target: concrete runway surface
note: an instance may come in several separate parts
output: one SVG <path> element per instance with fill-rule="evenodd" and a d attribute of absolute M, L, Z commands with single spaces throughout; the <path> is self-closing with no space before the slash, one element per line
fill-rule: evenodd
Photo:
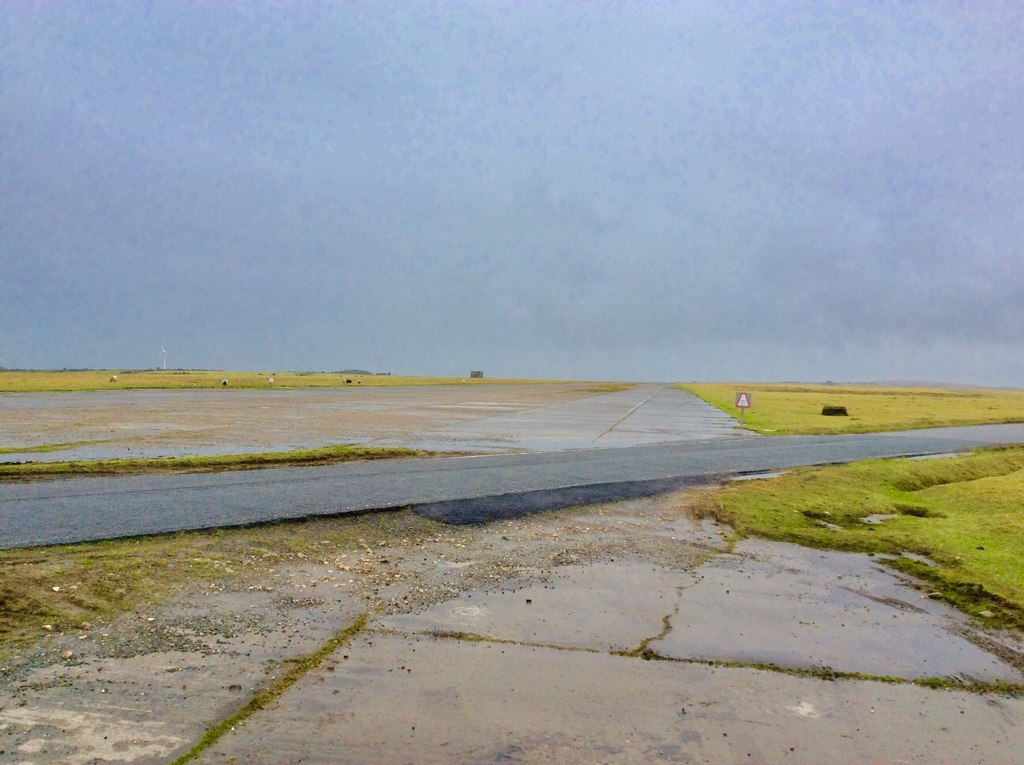
<path fill-rule="evenodd" d="M 28 447 L 52 443 L 79 444 L 53 452 L 30 452 L 0 455 L 0 461 L 43 461 L 236 453 L 288 449 L 342 443 L 412 446 L 432 450 L 485 452 L 546 451 L 640 445 L 746 435 L 732 419 L 687 393 L 666 385 L 642 385 L 612 393 L 600 393 L 602 385 L 561 383 L 554 384 L 241 390 L 159 390 L 0 394 L 0 429 L 6 446 Z"/>
<path fill-rule="evenodd" d="M 756 438 L 736 428 L 731 419 L 687 393 L 669 386 L 641 385 L 627 391 L 596 395 L 563 386 L 496 386 L 486 389 L 366 389 L 358 391 L 317 392 L 309 413 L 291 396 L 279 402 L 278 417 L 309 425 L 290 437 L 314 439 L 331 430 L 324 395 L 342 423 L 356 409 L 363 443 L 395 442 L 394 428 L 406 428 L 403 444 L 469 449 L 515 446 L 521 453 L 459 458 L 403 460 L 223 473 L 76 479 L 0 484 L 0 549 L 72 542 L 412 506 L 432 517 L 452 522 L 474 522 L 516 513 L 641 496 L 739 473 L 859 459 L 946 452 L 998 443 L 1024 441 L 1024 425 L 942 429 L 883 435 Z M 88 404 L 76 393 L 70 403 L 59 394 L 48 394 L 53 414 L 39 395 L 19 399 L 4 412 L 29 410 L 42 420 L 66 418 Z M 217 443 L 205 431 L 199 441 L 209 449 L 221 451 L 265 440 L 267 423 L 253 421 Z M 98 393 L 104 416 L 117 416 L 121 426 L 153 430 L 152 414 L 168 415 L 149 401 L 136 422 L 104 399 L 107 393 Z M 220 391 L 183 391 L 176 404 L 184 421 L 192 400 L 206 413 Z M 365 407 L 389 423 L 376 431 L 366 424 Z M 248 402 L 252 393 L 270 397 L 279 391 L 242 391 L 232 400 Z M 159 402 L 173 402 L 177 392 L 157 391 Z M 82 448 L 114 450 L 125 448 L 117 439 L 112 444 Z M 406 402 L 420 419 L 400 414 Z M 179 447 L 193 443 L 178 432 Z"/>
<path fill-rule="evenodd" d="M 956 687 L 956 683 L 1022 682 L 1024 650 L 1014 637 L 984 630 L 873 558 L 749 540 L 730 550 L 716 525 L 689 519 L 685 492 L 464 526 L 432 523 L 409 512 L 344 519 L 363 535 L 359 544 L 281 559 L 218 585 L 202 583 L 173 601 L 105 623 L 49 634 L 32 647 L 0 662 L 0 761 L 30 765 L 170 762 L 291 666 L 290 659 L 312 653 L 363 615 L 368 623 L 260 711 L 233 726 L 197 758 L 206 765 L 269 763 L 357 764 L 456 763 L 1020 763 L 1019 731 L 1024 723 L 1024 698 Z M 911 683 L 923 678 L 952 684 L 939 690 Z M 384 521 L 388 530 L 374 536 L 374 524 Z"/>
<path fill-rule="evenodd" d="M 45 632 L 36 643 L 0 659 L 0 761 L 30 765 L 170 762 L 304 655 L 310 655 L 363 616 L 367 625 L 259 712 L 230 730 L 198 757 L 201 763 L 1019 763 L 1024 700 L 998 692 L 998 683 L 1024 683 L 1024 647 L 1016 636 L 985 630 L 873 558 L 750 540 L 728 549 L 723 528 L 690 518 L 686 487 L 741 473 L 877 456 L 953 452 L 985 444 L 1024 441 L 1024 427 L 1006 426 L 847 437 L 755 438 L 687 394 L 659 385 L 599 396 L 571 386 L 532 389 L 497 386 L 493 390 L 292 392 L 199 393 L 0 399 L 0 419 L 12 432 L 36 420 L 50 442 L 98 434 L 114 422 L 122 434 L 94 447 L 114 452 L 172 449 L 243 450 L 351 439 L 511 453 L 223 474 L 50 481 L 0 486 L 0 538 L 6 547 L 407 506 L 413 509 L 347 517 L 360 543 L 270 560 L 220 584 L 200 582 L 173 600 L 104 623 Z M 923 679 L 951 685 L 940 690 L 912 684 Z"/>

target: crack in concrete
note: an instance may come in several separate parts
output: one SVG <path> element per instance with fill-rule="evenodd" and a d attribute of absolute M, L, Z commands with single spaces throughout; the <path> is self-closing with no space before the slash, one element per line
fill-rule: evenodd
<path fill-rule="evenodd" d="M 957 677 L 935 677 L 915 678 L 836 670 L 829 667 L 788 667 L 770 663 L 684 658 L 665 656 L 649 650 L 648 655 L 641 658 L 672 663 L 729 668 L 750 669 L 787 675 L 797 677 L 807 677 L 830 681 L 843 680 L 857 680 L 902 685 L 909 685 L 937 689 L 952 689 L 981 694 L 992 693 L 1014 697 L 1024 696 L 1024 683 L 1012 683 L 1001 681 L 981 681 L 972 679 L 968 680 Z"/>
<path fill-rule="evenodd" d="M 638 657 L 648 660 L 659 660 L 664 658 L 648 647 L 652 642 L 665 639 L 672 632 L 672 618 L 679 614 L 681 605 L 681 599 L 685 591 L 697 585 L 702 578 L 694 573 L 694 579 L 687 585 L 680 585 L 676 587 L 677 602 L 673 611 L 662 617 L 663 628 L 659 634 L 643 639 L 637 648 L 628 651 L 612 652 L 615 654 L 630 657 Z M 694 572 L 709 561 L 725 552 L 719 549 L 709 548 L 706 553 L 694 567 Z"/>
<path fill-rule="evenodd" d="M 936 689 L 953 689 L 980 694 L 992 693 L 1015 697 L 1024 695 L 1024 683 L 1011 683 L 1000 681 L 982 681 L 967 677 L 954 676 L 915 678 L 836 670 L 829 667 L 794 667 L 762 662 L 685 658 L 666 656 L 650 648 L 650 643 L 666 638 L 673 629 L 672 618 L 680 613 L 678 607 L 662 618 L 663 627 L 659 634 L 643 639 L 635 649 L 606 651 L 590 647 L 570 646 L 497 637 L 464 631 L 436 629 L 420 631 L 408 631 L 386 628 L 369 628 L 365 632 L 398 637 L 417 635 L 463 642 L 477 642 L 578 653 L 604 654 L 621 657 L 699 666 L 757 670 L 796 677 L 816 678 L 825 681 L 850 680 L 914 686 Z M 681 594 L 685 587 L 679 587 Z"/>
<path fill-rule="evenodd" d="M 660 389 L 650 396 L 637 404 L 631 408 L 617 421 L 606 430 L 594 439 L 595 442 L 599 440 L 616 428 L 643 406 L 655 397 L 661 394 L 666 389 Z"/>
<path fill-rule="evenodd" d="M 678 604 L 673 612 L 665 615 L 662 619 L 663 627 L 660 633 L 642 640 L 637 648 L 623 651 L 613 651 L 612 654 L 627 657 L 637 657 L 647 660 L 661 659 L 661 657 L 649 648 L 649 644 L 654 641 L 664 639 L 671 632 L 672 628 L 671 620 L 673 616 L 677 615 L 679 611 Z"/>
<path fill-rule="evenodd" d="M 526 641 L 489 636 L 465 631 L 439 629 L 409 632 L 400 630 L 385 628 L 374 628 L 366 631 L 373 634 L 402 637 L 407 637 L 413 635 L 427 636 L 439 639 L 447 639 L 465 642 L 479 642 L 535 648 L 542 648 L 570 652 L 599 654 L 605 652 L 595 648 Z"/>
<path fill-rule="evenodd" d="M 672 657 L 663 655 L 649 648 L 649 643 L 667 636 L 672 629 L 671 620 L 678 610 L 663 617 L 663 629 L 658 635 L 644 639 L 636 649 L 617 651 L 604 651 L 593 648 L 509 639 L 456 630 L 443 630 L 407 631 L 385 628 L 371 628 L 363 632 L 397 637 L 426 636 L 438 639 L 465 642 L 477 642 L 578 653 L 604 654 L 621 657 L 699 666 L 757 670 L 796 677 L 815 678 L 825 681 L 852 680 L 900 685 L 908 685 L 936 689 L 952 689 L 981 694 L 996 694 L 1014 697 L 1024 696 L 1024 683 L 990 682 L 954 677 L 908 678 L 897 676 L 835 670 L 829 667 L 788 667 L 770 663 Z"/>
<path fill-rule="evenodd" d="M 369 617 L 367 613 L 363 613 L 351 624 L 333 635 L 318 649 L 309 655 L 285 660 L 293 666 L 269 685 L 257 691 L 240 709 L 209 728 L 190 749 L 172 761 L 171 765 L 182 765 L 195 759 L 204 751 L 214 744 L 227 733 L 243 723 L 274 700 L 282 695 L 306 675 L 320 667 L 330 654 L 353 639 L 358 634 L 364 630 Z"/>

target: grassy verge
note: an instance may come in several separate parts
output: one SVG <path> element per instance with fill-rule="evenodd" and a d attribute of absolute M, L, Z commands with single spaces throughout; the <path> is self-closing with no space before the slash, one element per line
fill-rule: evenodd
<path fill-rule="evenodd" d="M 0 392 L 78 391 L 95 390 L 221 388 L 223 380 L 227 379 L 229 388 L 270 388 L 451 385 L 485 385 L 503 383 L 537 383 L 554 381 L 504 378 L 461 378 L 319 372 L 191 370 L 82 370 L 60 371 L 39 370 L 23 371 L 0 370 Z"/>
<path fill-rule="evenodd" d="M 892 565 L 926 579 L 945 600 L 976 616 L 991 613 L 983 618 L 990 623 L 1024 629 L 1024 516 L 1021 512 L 1021 498 L 1024 494 L 1024 446 L 982 450 L 966 456 L 929 460 L 876 460 L 835 467 L 799 469 L 774 479 L 736 483 L 706 497 L 700 511 L 730 524 L 740 537 L 753 535 L 817 547 L 899 556 L 906 552 L 928 557 L 936 565 L 898 556 Z M 876 525 L 865 524 L 862 519 L 874 515 L 893 516 Z"/>
<path fill-rule="evenodd" d="M 770 384 L 758 383 L 697 383 L 678 385 L 734 417 L 740 416 L 734 405 L 736 391 L 747 391 L 751 396 L 752 407 L 745 412 L 746 427 L 764 434 L 830 434 L 874 432 L 948 426 L 1024 422 L 1024 390 L 974 389 L 885 388 L 880 386 Z M 822 407 L 827 406 L 846 406 L 849 416 L 822 416 Z"/>
<path fill-rule="evenodd" d="M 401 447 L 378 447 L 343 445 L 285 451 L 205 456 L 194 456 L 71 461 L 67 462 L 31 462 L 16 464 L 0 464 L 0 481 L 37 478 L 51 478 L 67 476 L 96 476 L 172 472 L 206 472 L 268 468 L 274 467 L 323 465 L 351 461 L 440 456 L 440 453 Z"/>

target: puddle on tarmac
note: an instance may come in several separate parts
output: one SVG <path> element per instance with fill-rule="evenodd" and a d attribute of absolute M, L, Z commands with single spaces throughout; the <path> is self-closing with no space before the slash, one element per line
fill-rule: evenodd
<path fill-rule="evenodd" d="M 784 475 L 784 471 L 760 471 L 762 472 L 744 473 L 738 474 L 733 476 L 728 479 L 730 482 L 734 482 L 767 479 L 776 478 Z"/>

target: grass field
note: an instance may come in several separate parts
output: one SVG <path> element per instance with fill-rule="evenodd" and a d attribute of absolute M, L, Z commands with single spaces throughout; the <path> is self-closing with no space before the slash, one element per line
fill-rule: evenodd
<path fill-rule="evenodd" d="M 1024 422 L 1024 390 L 929 388 L 888 388 L 877 386 L 815 385 L 747 383 L 702 383 L 679 385 L 736 418 L 740 412 L 734 407 L 736 391 L 745 391 L 750 394 L 752 407 L 745 412 L 745 425 L 752 430 L 765 434 L 829 434 L 875 432 L 946 426 Z M 822 408 L 827 405 L 846 406 L 849 416 L 822 416 Z"/>
<path fill-rule="evenodd" d="M 964 456 L 923 460 L 878 460 L 833 467 L 798 469 L 774 479 L 734 483 L 704 499 L 702 511 L 732 525 L 739 536 L 757 536 L 824 548 L 900 555 L 905 552 L 926 556 L 936 564 L 932 566 L 901 556 L 894 565 L 926 579 L 948 601 L 975 615 L 991 611 L 990 621 L 1024 629 L 1024 445 L 983 450 Z M 862 519 L 874 515 L 893 516 L 875 525 L 865 524 Z"/>
<path fill-rule="evenodd" d="M 273 387 L 297 388 L 303 387 L 398 386 L 447 385 L 463 384 L 482 385 L 508 383 L 553 382 L 538 380 L 495 378 L 455 378 L 388 375 L 367 375 L 315 372 L 184 370 L 107 370 L 65 371 L 20 371 L 2 370 L 0 374 L 0 392 L 67 391 L 134 389 L 173 389 L 222 387 L 222 380 L 227 379 L 231 388 L 270 388 L 269 378 L 274 378 Z M 116 375 L 116 382 L 111 382 L 111 377 Z"/>

